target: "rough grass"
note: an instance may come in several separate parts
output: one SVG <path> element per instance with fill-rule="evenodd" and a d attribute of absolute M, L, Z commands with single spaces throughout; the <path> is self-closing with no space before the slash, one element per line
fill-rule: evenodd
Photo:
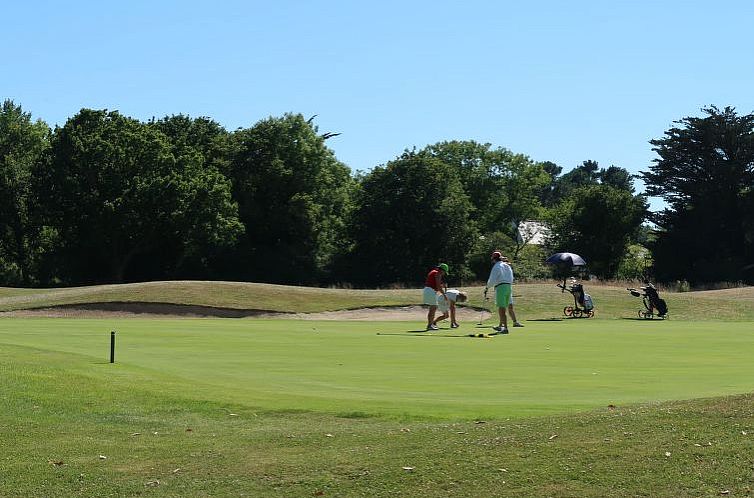
<path fill-rule="evenodd" d="M 416 302 L 414 290 L 359 290 L 331 289 L 234 282 L 170 281 L 114 285 L 104 285 L 57 289 L 28 289 L 0 288 L 0 311 L 89 303 L 130 302 L 166 303 L 240 309 L 288 312 L 313 312 L 376 306 L 390 306 Z"/>

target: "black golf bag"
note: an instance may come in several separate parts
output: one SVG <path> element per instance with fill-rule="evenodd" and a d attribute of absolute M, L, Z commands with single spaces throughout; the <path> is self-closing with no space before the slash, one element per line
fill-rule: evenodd
<path fill-rule="evenodd" d="M 641 292 L 631 288 L 628 289 L 633 296 L 643 298 L 643 302 L 645 309 L 638 312 L 639 317 L 652 319 L 656 314 L 658 318 L 666 318 L 668 313 L 668 308 L 665 300 L 660 298 L 657 289 L 650 283 L 648 281 L 646 286 L 640 287 Z"/>

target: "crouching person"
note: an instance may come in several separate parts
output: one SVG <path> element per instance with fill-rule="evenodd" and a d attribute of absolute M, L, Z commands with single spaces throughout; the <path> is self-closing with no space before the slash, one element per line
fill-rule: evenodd
<path fill-rule="evenodd" d="M 442 312 L 443 314 L 435 319 L 433 323 L 436 326 L 438 322 L 450 317 L 450 327 L 455 329 L 459 327 L 456 317 L 456 303 L 464 303 L 467 299 L 467 294 L 456 289 L 451 289 L 446 291 L 447 300 L 443 299 L 438 299 L 438 310 Z"/>

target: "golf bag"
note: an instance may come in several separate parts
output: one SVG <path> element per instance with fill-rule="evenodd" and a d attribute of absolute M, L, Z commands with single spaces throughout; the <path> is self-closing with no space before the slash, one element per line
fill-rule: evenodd
<path fill-rule="evenodd" d="M 577 318 L 590 318 L 594 316 L 594 304 L 591 296 L 584 291 L 583 285 L 573 280 L 571 284 L 568 288 L 563 284 L 557 284 L 557 286 L 563 290 L 571 293 L 574 298 L 574 306 L 567 306 L 562 310 L 565 316 Z"/>
<path fill-rule="evenodd" d="M 626 289 L 635 297 L 642 297 L 643 304 L 645 309 L 638 312 L 639 317 L 647 319 L 653 319 L 656 311 L 656 317 L 663 319 L 667 317 L 668 309 L 666 302 L 660 298 L 657 289 L 650 283 L 648 281 L 646 286 L 640 287 L 641 292 L 633 288 Z"/>

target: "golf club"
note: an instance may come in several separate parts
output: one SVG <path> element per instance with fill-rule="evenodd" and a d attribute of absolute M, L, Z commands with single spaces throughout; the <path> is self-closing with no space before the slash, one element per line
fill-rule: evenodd
<path fill-rule="evenodd" d="M 477 325 L 483 325 L 483 321 L 484 307 L 482 307 L 482 308 L 480 311 L 480 319 Z M 485 302 L 488 300 L 487 293 L 487 289 L 485 289 L 483 293 L 483 302 Z"/>

